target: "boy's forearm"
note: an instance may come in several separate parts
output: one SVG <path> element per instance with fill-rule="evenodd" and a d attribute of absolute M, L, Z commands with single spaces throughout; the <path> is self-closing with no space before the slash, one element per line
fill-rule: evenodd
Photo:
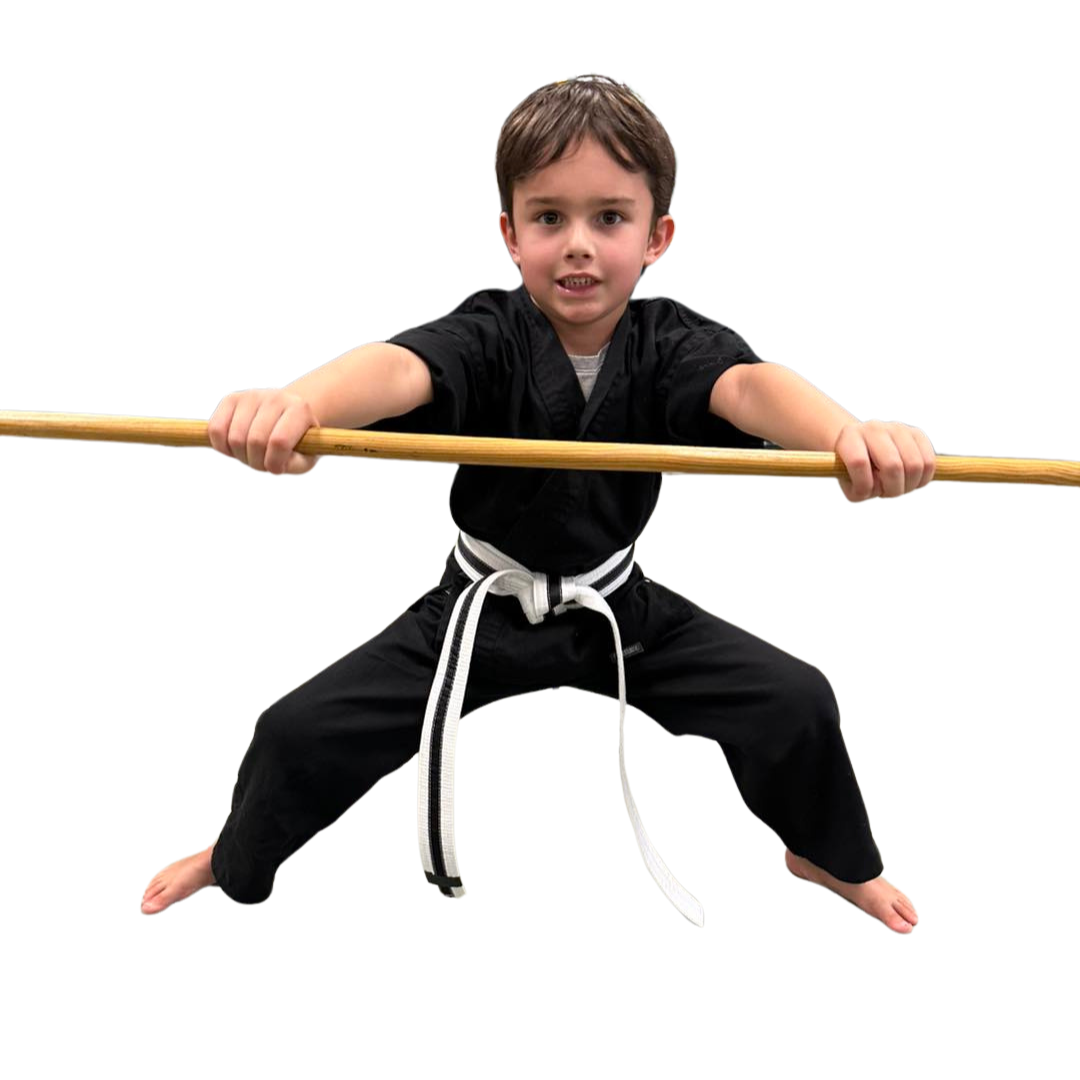
<path fill-rule="evenodd" d="M 740 373 L 738 394 L 726 412 L 726 418 L 741 430 L 769 441 L 787 450 L 832 451 L 841 430 L 845 425 L 859 420 L 792 370 L 772 362 L 741 365 L 726 374 Z"/>
<path fill-rule="evenodd" d="M 412 376 L 413 369 L 406 361 L 405 350 L 382 343 L 373 343 L 355 348 L 284 387 L 308 401 L 323 427 L 360 428 L 385 418 L 401 415 L 423 403 L 422 388 Z"/>

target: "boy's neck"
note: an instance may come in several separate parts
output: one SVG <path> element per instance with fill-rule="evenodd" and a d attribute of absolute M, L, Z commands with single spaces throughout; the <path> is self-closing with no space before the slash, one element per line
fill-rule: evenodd
<path fill-rule="evenodd" d="M 615 328 L 618 324 L 618 317 L 608 328 L 582 327 L 579 334 L 567 335 L 561 332 L 526 289 L 526 293 L 531 301 L 552 326 L 564 350 L 568 355 L 581 356 L 596 356 L 613 337 Z M 625 305 L 619 314 L 619 319 L 625 310 Z"/>

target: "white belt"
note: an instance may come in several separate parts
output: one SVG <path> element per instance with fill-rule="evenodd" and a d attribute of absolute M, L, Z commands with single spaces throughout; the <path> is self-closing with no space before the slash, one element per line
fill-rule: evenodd
<path fill-rule="evenodd" d="M 558 615 L 573 607 L 588 608 L 607 617 L 613 633 L 618 671 L 620 724 L 619 760 L 624 798 L 645 864 L 658 885 L 683 915 L 698 926 L 703 926 L 703 907 L 671 873 L 645 832 L 628 784 L 624 758 L 625 679 L 621 640 L 616 620 L 604 597 L 627 581 L 633 566 L 633 545 L 614 554 L 601 565 L 583 575 L 558 577 L 532 572 L 488 544 L 460 533 L 454 555 L 472 584 L 461 592 L 451 615 L 427 705 L 421 742 L 418 796 L 418 822 L 421 857 L 427 878 L 446 896 L 461 897 L 465 892 L 459 875 L 454 838 L 453 792 L 455 744 L 479 617 L 487 593 L 516 596 L 530 624 L 539 624 L 549 612 Z"/>

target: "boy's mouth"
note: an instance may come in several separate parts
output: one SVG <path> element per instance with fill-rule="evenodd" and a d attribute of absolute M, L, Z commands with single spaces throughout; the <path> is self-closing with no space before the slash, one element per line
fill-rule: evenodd
<path fill-rule="evenodd" d="M 589 275 L 581 275 L 579 276 L 568 276 L 557 280 L 556 283 L 561 292 L 572 295 L 581 295 L 589 292 L 598 284 L 598 280 Z"/>

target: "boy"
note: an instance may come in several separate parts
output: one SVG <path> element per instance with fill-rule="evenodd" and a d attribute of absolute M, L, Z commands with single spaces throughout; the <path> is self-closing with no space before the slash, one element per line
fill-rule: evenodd
<path fill-rule="evenodd" d="M 918 920 L 910 900 L 887 882 L 839 728 L 836 700 L 822 673 L 644 577 L 631 552 L 657 502 L 660 474 L 461 466 L 451 491 L 451 512 L 462 532 L 439 585 L 420 598 L 387 629 L 264 711 L 239 771 L 229 817 L 216 844 L 161 871 L 144 894 L 142 911 L 153 914 L 211 883 L 244 904 L 267 899 L 279 864 L 376 783 L 422 750 L 421 790 L 437 794 L 419 809 L 439 818 L 438 784 L 452 767 L 454 716 L 447 722 L 445 699 L 457 693 L 460 714 L 510 695 L 562 684 L 621 698 L 625 653 L 627 699 L 675 734 L 696 733 L 719 741 L 747 806 L 785 840 L 788 870 L 840 894 L 899 933 L 909 933 Z M 627 86 L 588 76 L 543 87 L 521 102 L 503 125 L 497 155 L 502 235 L 523 280 L 519 290 L 478 292 L 442 319 L 345 354 L 283 389 L 228 394 L 208 426 L 213 447 L 261 471 L 304 473 L 319 460 L 293 450 L 305 431 L 316 425 L 542 438 L 748 446 L 835 451 L 848 469 L 840 484 L 849 501 L 902 495 L 928 484 L 934 473 L 934 451 L 924 433 L 901 423 L 860 422 L 791 371 L 760 360 L 736 333 L 668 299 L 629 300 L 640 276 L 669 246 L 675 228 L 668 211 L 675 177 L 675 155 L 662 125 Z M 452 857 L 452 814 L 421 839 L 428 879 L 450 896 L 461 892 Z M 656 856 L 649 870 L 673 900 L 682 891 Z M 504 567 L 516 582 L 545 588 L 495 589 L 491 571 Z M 623 773 L 624 793 L 648 865 L 650 858 Z M 438 763 L 444 722 L 449 724 L 447 762 Z M 616 645 L 596 613 L 611 612 Z M 483 604 L 487 587 L 501 598 Z"/>

